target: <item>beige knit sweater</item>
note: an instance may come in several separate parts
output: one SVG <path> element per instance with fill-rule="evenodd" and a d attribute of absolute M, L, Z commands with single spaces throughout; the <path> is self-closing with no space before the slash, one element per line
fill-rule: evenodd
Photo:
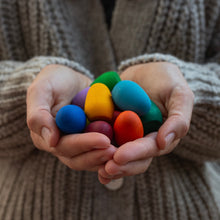
<path fill-rule="evenodd" d="M 98 0 L 0 0 L 0 186 L 0 220 L 8 219 L 13 220 L 70 220 L 92 219 L 97 220 L 132 220 L 139 219 L 148 220 L 202 219 L 206 220 L 210 219 L 219 220 L 220 198 L 220 42 L 220 0 L 118 0 L 114 11 L 111 29 L 107 30 L 102 6 Z M 35 77 L 44 66 L 53 63 L 66 65 L 83 73 L 93 78 L 107 70 L 122 70 L 137 63 L 157 62 L 166 61 L 174 63 L 179 66 L 195 95 L 195 103 L 190 131 L 174 151 L 168 155 L 155 158 L 146 173 L 125 178 L 122 187 L 116 191 L 111 191 L 98 182 L 96 173 L 70 170 L 53 156 L 48 153 L 37 150 L 32 143 L 26 123 L 26 90 Z"/>

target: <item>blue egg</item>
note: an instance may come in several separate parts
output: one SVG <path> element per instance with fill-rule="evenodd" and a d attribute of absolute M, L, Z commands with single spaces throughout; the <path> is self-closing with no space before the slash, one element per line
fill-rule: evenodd
<path fill-rule="evenodd" d="M 118 82 L 115 86 L 112 91 L 112 97 L 115 104 L 122 110 L 130 110 L 135 112 L 140 116 L 141 116 L 147 113 L 150 109 L 151 105 L 151 101 L 149 97 L 145 91 L 136 83 L 132 81 L 127 80 L 123 80 L 123 81 Z"/>
<path fill-rule="evenodd" d="M 86 116 L 84 112 L 79 106 L 73 105 L 67 105 L 63 107 L 57 112 L 56 119 L 56 123 L 58 127 L 63 133 L 70 134 L 79 133 L 83 131 L 86 125 Z"/>

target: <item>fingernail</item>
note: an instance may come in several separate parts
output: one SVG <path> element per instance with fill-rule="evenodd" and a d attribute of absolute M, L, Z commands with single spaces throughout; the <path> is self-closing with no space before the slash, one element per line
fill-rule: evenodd
<path fill-rule="evenodd" d="M 47 144 L 49 147 L 49 142 L 51 134 L 50 130 L 48 128 L 44 127 L 43 127 L 41 131 L 41 136 L 42 136 L 44 140 Z"/>
<path fill-rule="evenodd" d="M 175 137 L 175 133 L 171 132 L 173 133 L 168 134 L 165 138 L 166 146 L 167 147 L 174 141 Z"/>

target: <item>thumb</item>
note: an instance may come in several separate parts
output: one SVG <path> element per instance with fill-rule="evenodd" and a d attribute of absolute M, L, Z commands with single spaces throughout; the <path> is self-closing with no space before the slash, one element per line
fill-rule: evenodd
<path fill-rule="evenodd" d="M 157 138 L 157 142 L 158 146 L 160 149 L 164 149 L 170 146 L 174 141 L 183 137 L 186 135 L 189 129 L 193 107 L 194 100 L 194 96 L 192 92 L 189 87 L 184 85 L 185 86 L 178 86 L 174 88 L 173 92 L 172 92 L 167 104 L 168 114 L 168 118 L 160 128 L 158 132 Z"/>
<path fill-rule="evenodd" d="M 45 144 L 44 145 L 48 147 L 55 147 L 59 139 L 60 134 L 59 130 L 56 125 L 55 120 L 51 113 L 51 107 L 53 102 L 52 97 L 52 92 L 49 85 L 39 85 L 39 83 L 34 83 L 28 88 L 26 101 L 27 103 L 27 124 L 32 133 L 36 134 L 42 138 Z"/>

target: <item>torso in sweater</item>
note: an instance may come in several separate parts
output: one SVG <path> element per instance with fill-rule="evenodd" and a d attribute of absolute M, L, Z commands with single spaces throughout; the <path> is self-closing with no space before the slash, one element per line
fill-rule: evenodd
<path fill-rule="evenodd" d="M 106 25 L 104 12 L 101 3 L 96 0 L 65 1 L 53 0 L 42 1 L 30 0 L 0 0 L 0 43 L 0 60 L 22 61 L 22 63 L 2 63 L 0 69 L 4 74 L 0 75 L 4 85 L 9 87 L 3 92 L 11 91 L 10 95 L 17 93 L 19 98 L 9 101 L 5 98 L 1 103 L 4 107 L 4 114 L 1 119 L 1 129 L 0 164 L 1 168 L 0 181 L 0 219 L 44 219 L 48 220 L 85 219 L 132 219 L 162 219 L 218 219 L 219 213 L 210 184 L 209 175 L 215 176 L 219 167 L 210 165 L 196 161 L 184 159 L 181 155 L 173 153 L 154 159 L 150 167 L 146 173 L 131 177 L 125 177 L 122 187 L 115 191 L 110 190 L 98 182 L 96 173 L 73 171 L 66 167 L 53 156 L 47 153 L 39 151 L 33 147 L 25 121 L 25 85 L 19 92 L 14 85 L 15 79 L 10 78 L 10 74 L 17 71 L 21 80 L 23 63 L 35 56 L 57 56 L 76 61 L 89 70 L 96 76 L 105 71 L 116 69 L 120 62 L 144 54 L 152 54 L 156 52 L 173 55 L 181 60 L 200 64 L 212 60 L 217 62 L 218 58 L 219 41 L 216 40 L 220 4 L 218 0 L 206 1 L 190 1 L 180 0 L 166 1 L 162 0 L 154 1 L 140 0 L 136 1 L 126 0 L 117 0 L 112 16 L 112 20 L 110 30 Z M 48 60 L 39 58 L 26 64 L 26 73 L 23 77 L 27 84 L 31 82 L 32 72 L 36 72 Z M 186 158 L 192 156 L 185 153 Z M 7 76 L 8 82 L 3 82 Z M 213 185 L 217 184 L 213 179 Z"/>

